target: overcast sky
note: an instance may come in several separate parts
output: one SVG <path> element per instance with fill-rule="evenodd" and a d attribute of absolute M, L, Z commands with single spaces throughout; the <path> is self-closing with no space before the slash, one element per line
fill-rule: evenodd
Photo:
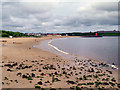
<path fill-rule="evenodd" d="M 89 1 L 91 0 L 2 0 L 2 29 L 5 30 L 9 30 L 23 32 L 35 32 L 33 33 L 40 32 L 80 32 L 97 31 L 101 31 L 106 30 L 104 31 L 115 30 L 113 29 L 118 30 L 118 0 L 102 0 L 98 2 L 95 1 L 97 0 L 92 0 L 92 2 Z"/>

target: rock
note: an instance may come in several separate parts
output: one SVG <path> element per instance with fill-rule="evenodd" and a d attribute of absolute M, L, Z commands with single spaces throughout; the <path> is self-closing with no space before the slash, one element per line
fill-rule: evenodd
<path fill-rule="evenodd" d="M 70 80 L 66 81 L 67 82 L 71 84 L 77 84 L 73 81 L 68 81 Z"/>
<path fill-rule="evenodd" d="M 43 71 L 39 69 L 39 72 Z"/>
<path fill-rule="evenodd" d="M 22 67 L 23 64 L 20 64 L 19 67 Z"/>
<path fill-rule="evenodd" d="M 7 66 L 11 68 L 14 67 L 10 64 L 6 64 L 3 66 Z"/>
<path fill-rule="evenodd" d="M 35 74 L 33 73 L 30 75 L 33 77 L 35 77 Z"/>
<path fill-rule="evenodd" d="M 43 85 L 42 84 L 41 80 L 40 82 L 38 82 L 39 85 Z"/>
<path fill-rule="evenodd" d="M 8 80 L 7 76 L 6 78 L 5 76 L 4 80 Z"/>
<path fill-rule="evenodd" d="M 17 73 L 17 76 L 21 76 L 23 74 L 21 73 Z"/>
<path fill-rule="evenodd" d="M 42 77 L 44 74 L 45 73 L 41 73 Z"/>
<path fill-rule="evenodd" d="M 63 74 L 67 74 L 64 70 L 63 73 Z"/>
<path fill-rule="evenodd" d="M 45 83 L 44 86 L 47 86 Z"/>
<path fill-rule="evenodd" d="M 13 80 L 9 80 L 12 82 L 13 82 Z"/>
<path fill-rule="evenodd" d="M 8 69 L 6 70 L 11 72 L 13 70 L 10 69 Z"/>
<path fill-rule="evenodd" d="M 32 70 L 30 71 L 37 71 L 34 69 Z"/>
<path fill-rule="evenodd" d="M 25 75 L 23 75 L 22 78 L 29 78 Z"/>
<path fill-rule="evenodd" d="M 22 67 L 22 69 L 25 69 L 25 67 Z"/>
<path fill-rule="evenodd" d="M 55 75 L 58 75 L 57 71 L 56 73 L 55 71 Z"/>
<path fill-rule="evenodd" d="M 19 83 L 17 82 L 19 81 L 15 80 L 16 83 Z"/>
<path fill-rule="evenodd" d="M 18 67 L 16 67 L 16 69 L 21 69 Z"/>
<path fill-rule="evenodd" d="M 27 67 L 29 68 L 33 67 L 31 66 Z"/>
<path fill-rule="evenodd" d="M 13 66 L 17 66 L 18 65 L 17 62 L 12 65 Z"/>
<path fill-rule="evenodd" d="M 26 68 L 30 68 L 27 66 L 23 67 Z"/>
<path fill-rule="evenodd" d="M 4 85 L 4 82 L 1 83 Z"/>
<path fill-rule="evenodd" d="M 109 83 L 105 82 L 103 82 L 103 85 L 109 85 Z"/>
<path fill-rule="evenodd" d="M 48 81 L 44 82 L 47 83 L 51 83 Z"/>
<path fill-rule="evenodd" d="M 35 88 L 40 88 L 38 89 L 42 88 L 39 86 L 35 86 Z"/>
<path fill-rule="evenodd" d="M 73 70 L 76 70 L 75 66 L 73 66 Z"/>

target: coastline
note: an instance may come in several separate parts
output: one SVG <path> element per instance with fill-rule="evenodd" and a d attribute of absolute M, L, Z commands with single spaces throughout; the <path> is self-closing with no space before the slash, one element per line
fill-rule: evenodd
<path fill-rule="evenodd" d="M 76 82 L 76 77 L 77 75 L 74 75 L 70 76 L 65 74 L 65 71 L 66 73 L 68 68 L 70 70 L 67 71 L 72 71 L 69 68 L 75 66 L 71 66 L 71 62 L 75 62 L 80 61 L 82 62 L 81 60 L 78 60 L 76 57 L 75 61 L 71 60 L 64 59 L 60 56 L 54 54 L 37 48 L 36 47 L 32 47 L 33 45 L 37 45 L 43 40 L 54 38 L 56 38 L 56 37 L 42 37 L 40 38 L 11 38 L 13 39 L 6 38 L 2 38 L 2 40 L 7 40 L 7 42 L 3 42 L 1 43 L 5 45 L 2 48 L 2 69 L 3 73 L 2 74 L 3 88 L 34 88 L 35 86 L 39 86 L 44 88 L 48 87 L 47 88 L 53 87 L 51 88 L 69 88 L 73 86 L 75 86 L 75 84 L 72 84 L 68 82 L 66 83 L 67 80 L 75 80 Z M 36 76 L 31 78 L 34 80 L 28 80 L 28 77 L 27 79 L 22 77 L 24 73 L 25 76 L 26 74 L 27 73 L 34 73 L 35 75 Z M 53 77 L 51 76 L 59 77 L 60 81 L 56 82 L 58 81 L 47 83 L 43 82 L 45 81 L 51 81 L 48 79 L 53 79 Z M 16 69 L 18 66 L 19 65 L 23 63 L 24 65 L 31 66 L 32 66 L 32 68 Z M 78 75 L 78 76 L 89 75 L 89 73 L 86 73 L 86 71 L 79 71 L 83 74 Z M 78 69 L 80 69 L 77 64 L 76 64 L 75 68 L 72 68 L 77 70 L 72 70 L 74 74 Z M 17 65 L 12 67 L 12 68 L 6 65 L 8 64 L 13 64 L 17 63 Z M 52 66 L 52 70 L 48 70 L 50 69 L 49 65 L 53 65 L 54 66 L 54 70 Z M 37 75 L 39 75 L 41 76 L 39 77 L 45 77 L 43 78 L 37 78 L 36 74 Z M 38 85 L 38 81 L 39 82 L 45 83 L 41 85 Z M 89 64 L 84 62 L 82 64 L 81 66 L 84 66 L 84 64 Z M 95 70 L 94 71 L 96 72 L 98 68 L 94 67 Z M 91 67 L 86 67 L 86 69 L 85 70 L 89 69 Z M 55 75 L 50 76 L 50 73 L 52 73 Z M 85 61 L 91 62 L 92 61 L 86 60 L 82 60 Z M 22 75 L 18 75 L 18 73 L 22 73 Z M 43 71 L 39 72 L 39 70 L 40 69 Z M 44 73 L 44 75 L 41 75 L 39 74 Z M 5 77 L 9 78 L 8 79 L 7 81 Z M 95 79 L 91 79 L 93 80 L 92 81 L 96 81 Z M 89 84 L 87 87 L 91 88 L 90 87 Z M 110 74 L 111 78 L 114 73 L 113 73 L 111 76 Z M 105 70 L 101 70 L 104 72 L 105 72 Z M 55 72 L 60 73 L 56 75 L 57 74 Z M 108 71 L 106 75 L 109 74 Z M 114 86 L 113 88 L 116 87 L 118 86 Z M 58 37 L 57 38 L 61 38 L 62 37 Z M 60 67 L 57 68 L 57 65 L 58 66 Z M 85 79 L 84 81 L 86 82 L 87 82 Z M 87 81 L 90 82 L 91 80 L 90 80 Z M 82 83 L 83 81 L 79 81 Z M 15 42 L 15 44 L 12 43 Z M 62 77 L 61 75 L 62 72 Z M 62 38 L 64 38 L 63 36 Z M 63 69 L 64 67 L 64 71 Z M 92 87 L 94 87 L 93 85 Z M 56 68 L 56 71 L 55 69 Z M 37 71 L 34 71 L 35 70 Z M 61 72 L 58 72 L 59 71 Z M 41 79 L 43 80 L 40 80 Z"/>
<path fill-rule="evenodd" d="M 54 40 L 50 40 L 48 43 L 48 45 L 55 49 L 57 51 L 64 54 L 69 55 L 71 55 L 69 53 L 62 50 L 61 50 L 55 46 L 51 44 Z M 96 62 L 101 62 L 106 64 L 110 66 L 109 67 L 116 69 L 118 69 L 118 66 L 116 65 L 114 65 L 104 62 L 105 61 L 95 60 L 91 58 L 86 58 L 92 60 Z M 77 37 L 73 37 L 71 38 L 75 38 Z M 75 55 L 73 55 L 74 57 L 75 57 Z M 80 57 L 78 56 L 76 56 L 76 57 Z M 61 38 L 56 38 L 59 39 Z M 69 38 L 70 38 L 70 37 L 69 36 Z M 55 38 L 55 40 L 56 40 L 56 39 Z"/>
<path fill-rule="evenodd" d="M 50 44 L 53 40 L 52 40 L 48 42 L 48 45 L 52 47 L 59 52 L 63 53 L 64 54 L 70 54 L 68 53 L 63 51 L 54 46 Z"/>

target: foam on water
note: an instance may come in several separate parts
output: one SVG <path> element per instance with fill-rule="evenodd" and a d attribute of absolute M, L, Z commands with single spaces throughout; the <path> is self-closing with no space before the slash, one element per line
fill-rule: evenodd
<path fill-rule="evenodd" d="M 50 44 L 53 40 L 52 40 L 48 42 L 48 45 L 52 47 L 56 50 L 60 52 L 66 54 L 70 54 L 68 53 L 63 51 L 54 46 Z"/>

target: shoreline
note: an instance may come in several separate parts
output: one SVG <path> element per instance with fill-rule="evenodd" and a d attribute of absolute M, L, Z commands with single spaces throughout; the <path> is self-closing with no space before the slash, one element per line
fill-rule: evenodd
<path fill-rule="evenodd" d="M 63 53 L 64 54 L 68 54 L 70 53 L 64 52 L 64 51 L 59 49 L 55 46 L 51 44 L 50 43 L 54 40 L 52 40 L 48 42 L 48 45 L 52 47 L 59 52 Z"/>
<path fill-rule="evenodd" d="M 64 54 L 69 55 L 71 55 L 69 53 L 62 50 L 61 50 L 55 46 L 50 43 L 54 41 L 55 40 L 50 40 L 48 43 L 48 45 L 55 49 L 57 51 Z M 103 61 L 97 60 L 90 58 L 86 58 L 97 62 L 101 62 L 106 64 L 110 66 L 109 67 L 116 69 L 118 69 L 118 66 L 116 65 L 110 64 Z M 75 58 L 75 56 L 78 57 L 80 56 L 73 55 Z M 76 38 L 74 37 L 68 37 L 71 38 Z M 59 39 L 61 38 L 56 38 Z M 66 38 L 66 37 L 65 36 L 65 38 Z M 49 51 L 48 50 L 48 52 L 49 52 Z M 84 57 L 83 56 L 83 58 L 84 58 Z"/>
<path fill-rule="evenodd" d="M 2 84 L 3 88 L 33 88 L 37 87 L 48 88 L 52 87 L 53 88 L 69 88 L 77 85 L 80 87 L 84 87 L 93 88 L 95 87 L 95 84 L 90 86 L 89 85 L 85 86 L 79 86 L 78 84 L 86 82 L 87 83 L 91 82 L 95 82 L 97 79 L 94 75 L 97 75 L 97 73 L 95 72 L 99 71 L 100 72 L 98 75 L 101 74 L 105 73 L 105 75 L 101 76 L 100 76 L 97 78 L 101 77 L 101 79 L 106 77 L 106 75 L 109 75 L 110 80 L 113 78 L 114 70 L 112 71 L 113 73 L 111 74 L 109 74 L 110 70 L 106 71 L 106 69 L 107 68 L 103 67 L 103 71 L 101 68 L 94 66 L 95 64 L 98 65 L 99 63 L 98 64 L 92 61 L 86 59 L 82 61 L 77 58 L 76 57 L 74 61 L 72 60 L 64 59 L 64 58 L 58 55 L 54 54 L 50 52 L 45 51 L 39 48 L 39 49 L 35 47 L 31 47 L 34 45 L 38 45 L 43 40 L 54 38 L 57 38 L 55 37 L 43 37 L 39 38 L 14 38 L 10 39 L 8 38 L 6 39 L 2 38 L 2 40 L 7 40 L 7 42 L 3 42 L 1 43 L 5 45 L 2 48 L 2 72 L 3 70 L 2 77 Z M 116 84 L 114 87 L 110 85 L 108 85 L 103 87 L 108 88 L 110 87 L 114 88 L 118 86 Z M 94 76 L 93 77 L 88 77 L 86 76 L 91 74 L 92 75 Z M 89 71 L 92 67 L 94 70 L 94 72 Z M 83 80 L 82 81 L 77 79 L 75 78 L 83 78 Z M 85 79 L 85 75 L 87 78 L 89 79 Z M 118 77 L 114 77 L 115 79 Z M 75 63 L 74 64 L 74 65 L 71 64 Z M 100 87 L 99 84 L 98 87 Z M 61 37 L 56 37 L 59 38 Z M 32 77 L 31 75 L 32 73 Z"/>

